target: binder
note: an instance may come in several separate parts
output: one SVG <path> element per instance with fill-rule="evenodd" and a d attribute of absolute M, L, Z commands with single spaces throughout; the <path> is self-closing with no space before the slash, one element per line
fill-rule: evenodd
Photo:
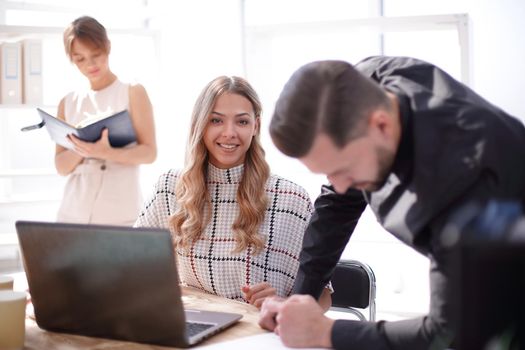
<path fill-rule="evenodd" d="M 103 129 L 107 128 L 109 132 L 109 141 L 112 147 L 123 147 L 131 143 L 136 141 L 136 134 L 131 121 L 128 111 L 124 110 L 112 115 L 92 122 L 82 127 L 76 127 L 71 125 L 66 122 L 51 115 L 39 108 L 37 110 L 43 122 L 38 124 L 22 128 L 21 131 L 27 131 L 37 129 L 46 126 L 47 131 L 54 142 L 66 148 L 73 149 L 72 143 L 68 140 L 67 136 L 72 134 L 85 141 L 92 142 L 99 140 Z"/>
<path fill-rule="evenodd" d="M 23 96 L 23 103 L 28 104 L 37 105 L 42 104 L 43 98 L 42 75 L 42 41 L 37 39 L 27 39 L 22 42 L 22 46 L 23 80 L 22 88 Z"/>
<path fill-rule="evenodd" d="M 22 83 L 21 78 L 22 74 L 21 53 L 21 42 L 11 42 L 9 43 L 2 43 L 0 46 L 0 62 L 1 66 L 0 73 L 0 103 L 5 104 L 22 104 Z"/>

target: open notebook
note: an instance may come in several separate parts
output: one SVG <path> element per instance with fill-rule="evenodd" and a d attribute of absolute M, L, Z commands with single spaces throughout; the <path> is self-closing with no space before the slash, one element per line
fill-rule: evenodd
<path fill-rule="evenodd" d="M 111 115 L 95 118 L 89 118 L 83 121 L 82 125 L 73 126 L 64 121 L 53 116 L 41 109 L 36 108 L 43 122 L 22 128 L 21 131 L 28 131 L 41 128 L 45 126 L 47 131 L 54 142 L 68 149 L 72 149 L 73 145 L 68 139 L 68 135 L 72 134 L 85 141 L 92 142 L 99 140 L 103 129 L 107 128 L 109 141 L 112 147 L 123 147 L 137 140 L 134 128 L 129 114 L 127 110 L 122 111 Z"/>

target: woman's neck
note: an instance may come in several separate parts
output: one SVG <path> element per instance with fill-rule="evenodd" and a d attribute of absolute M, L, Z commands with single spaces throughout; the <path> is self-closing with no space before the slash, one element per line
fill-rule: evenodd
<path fill-rule="evenodd" d="M 90 81 L 90 85 L 92 90 L 96 91 L 101 90 L 107 87 L 113 83 L 117 78 L 117 76 L 111 72 L 108 72 L 105 76 L 100 78 L 95 81 Z"/>

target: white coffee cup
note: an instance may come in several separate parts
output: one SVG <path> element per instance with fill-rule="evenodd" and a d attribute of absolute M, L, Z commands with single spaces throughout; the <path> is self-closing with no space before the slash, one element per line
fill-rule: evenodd
<path fill-rule="evenodd" d="M 14 278 L 10 276 L 8 276 L 0 275 L 0 290 L 12 290 L 13 288 Z"/>
<path fill-rule="evenodd" d="M 26 298 L 26 293 L 17 291 L 7 290 L 0 290 L 0 349 L 5 350 L 16 350 L 24 348 L 25 332 L 25 320 Z"/>

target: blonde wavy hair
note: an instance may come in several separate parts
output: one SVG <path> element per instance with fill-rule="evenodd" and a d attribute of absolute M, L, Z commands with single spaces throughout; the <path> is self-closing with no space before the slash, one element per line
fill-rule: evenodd
<path fill-rule="evenodd" d="M 212 210 L 211 201 L 207 186 L 208 152 L 203 139 L 206 128 L 209 123 L 209 117 L 218 97 L 225 93 L 231 93 L 240 95 L 248 99 L 252 104 L 256 121 L 261 117 L 262 106 L 258 96 L 255 91 L 245 79 L 233 76 L 220 76 L 212 81 L 203 89 L 196 102 L 193 111 L 190 132 L 186 148 L 185 165 L 178 179 L 175 190 L 178 206 L 170 221 L 170 226 L 176 234 L 174 238 L 175 246 L 186 249 L 200 238 L 202 232 L 211 219 Z M 261 251 L 265 243 L 264 238 L 257 232 L 264 219 L 268 203 L 265 186 L 270 174 L 269 166 L 265 159 L 265 153 L 260 143 L 260 128 L 259 126 L 246 154 L 244 164 L 244 172 L 238 188 L 236 197 L 239 208 L 239 213 L 232 226 L 236 243 L 235 252 L 240 252 L 251 246 L 256 253 Z"/>

